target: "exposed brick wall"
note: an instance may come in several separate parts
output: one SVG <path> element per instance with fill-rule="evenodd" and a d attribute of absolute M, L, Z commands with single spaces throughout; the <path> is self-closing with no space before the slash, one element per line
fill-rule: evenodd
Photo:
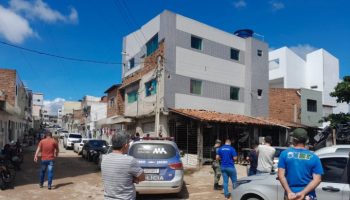
<path fill-rule="evenodd" d="M 158 49 L 149 56 L 144 59 L 144 63 L 143 68 L 137 71 L 131 75 L 125 78 L 124 79 L 121 87 L 124 87 L 138 80 L 143 76 L 149 72 L 153 70 L 157 67 L 157 57 L 160 55 L 164 57 L 164 41 L 163 41 L 159 43 Z"/>
<path fill-rule="evenodd" d="M 121 86 L 117 95 L 117 104 L 118 110 L 117 114 L 119 115 L 123 115 L 124 113 L 125 107 L 124 92 L 124 88 L 132 84 L 136 81 L 142 78 L 144 75 L 157 68 L 157 60 L 158 56 L 162 56 L 164 59 L 164 40 L 159 43 L 158 49 L 149 56 L 145 57 L 142 69 L 141 69 L 137 71 L 131 75 L 123 79 L 122 85 Z"/>
<path fill-rule="evenodd" d="M 269 98 L 269 117 L 271 118 L 278 119 L 289 122 L 294 122 L 294 105 L 296 105 L 297 111 L 297 123 L 301 123 L 301 118 L 300 114 L 301 110 L 301 99 L 299 95 L 297 93 L 298 89 L 292 89 L 274 88 L 270 88 Z"/>
<path fill-rule="evenodd" d="M 4 100 L 8 102 L 10 105 L 15 106 L 16 90 L 16 70 L 2 69 L 0 69 L 0 90 L 4 91 L 6 96 L 7 97 L 3 97 L 0 100 Z"/>
<path fill-rule="evenodd" d="M 124 115 L 125 107 L 124 91 L 120 89 L 118 89 L 117 94 L 116 102 L 117 106 L 117 114 L 120 115 Z"/>
<path fill-rule="evenodd" d="M 113 88 L 115 89 L 110 90 L 107 95 L 107 117 L 111 117 L 117 115 L 118 113 L 118 107 L 117 98 L 118 88 Z M 111 106 L 110 101 L 113 97 L 114 99 L 114 104 L 115 105 Z"/>

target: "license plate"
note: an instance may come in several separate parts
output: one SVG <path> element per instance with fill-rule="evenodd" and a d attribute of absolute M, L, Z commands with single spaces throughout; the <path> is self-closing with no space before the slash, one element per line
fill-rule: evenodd
<path fill-rule="evenodd" d="M 147 174 L 159 174 L 159 169 L 155 168 L 146 168 L 145 170 L 144 168 L 144 173 Z"/>
<path fill-rule="evenodd" d="M 145 176 L 145 180 L 148 181 L 164 181 L 164 177 L 159 175 L 153 174 L 146 174 Z"/>

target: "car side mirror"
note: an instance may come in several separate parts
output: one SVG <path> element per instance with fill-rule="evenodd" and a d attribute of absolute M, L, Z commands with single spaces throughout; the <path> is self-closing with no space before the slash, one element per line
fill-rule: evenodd
<path fill-rule="evenodd" d="M 180 157 L 184 157 L 185 154 L 183 150 L 180 150 L 179 155 L 180 153 Z"/>

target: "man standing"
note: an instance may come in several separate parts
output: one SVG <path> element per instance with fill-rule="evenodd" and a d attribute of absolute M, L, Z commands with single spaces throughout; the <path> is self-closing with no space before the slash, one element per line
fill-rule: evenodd
<path fill-rule="evenodd" d="M 46 138 L 40 141 L 37 148 L 34 158 L 34 162 L 38 162 L 38 155 L 40 151 L 41 153 L 41 164 L 40 177 L 40 181 L 39 185 L 41 189 L 43 186 L 44 181 L 46 172 L 47 169 L 48 171 L 48 188 L 50 191 L 52 187 L 52 183 L 54 172 L 54 158 L 58 156 L 59 150 L 58 144 L 57 143 L 52 137 L 52 133 L 50 132 L 46 132 Z"/>
<path fill-rule="evenodd" d="M 320 184 L 321 180 L 321 176 L 323 173 L 323 169 L 319 157 L 304 147 L 308 139 L 307 131 L 301 128 L 296 128 L 292 134 L 294 147 L 289 148 L 281 153 L 279 158 L 278 169 L 278 174 L 279 180 L 281 184 L 285 190 L 285 200 L 316 200 L 315 188 Z"/>
<path fill-rule="evenodd" d="M 273 167 L 273 163 L 275 152 L 275 150 L 272 146 L 271 148 L 272 140 L 271 136 L 266 136 L 265 139 L 265 144 L 263 145 L 259 145 L 257 149 L 258 160 L 257 173 L 269 173 L 272 171 Z"/>
<path fill-rule="evenodd" d="M 211 151 L 211 156 L 213 160 L 212 165 L 212 166 L 214 173 L 214 190 L 221 190 L 223 186 L 219 185 L 219 181 L 221 176 L 221 172 L 220 163 L 217 159 L 216 161 L 216 157 L 218 153 L 218 151 L 221 145 L 221 140 L 217 139 L 215 142 L 215 144 Z"/>
<path fill-rule="evenodd" d="M 143 172 L 142 168 L 140 168 L 135 158 L 124 154 L 127 154 L 129 146 L 129 138 L 123 133 L 117 133 L 112 136 L 112 140 L 111 140 L 113 151 L 109 154 L 103 157 L 101 166 L 102 178 L 104 185 L 104 200 L 136 200 L 136 193 L 134 183 L 138 183 L 145 180 L 145 176 Z"/>
<path fill-rule="evenodd" d="M 231 145 L 231 142 L 228 138 L 225 142 L 225 146 L 224 144 L 218 151 L 218 154 L 216 158 L 216 159 L 221 161 L 221 171 L 223 176 L 224 188 L 224 194 L 226 199 L 230 199 L 231 194 L 228 190 L 228 181 L 230 177 L 233 187 L 237 179 L 237 173 L 234 165 L 234 161 L 237 160 L 237 154 L 235 150 Z"/>
<path fill-rule="evenodd" d="M 257 172 L 258 161 L 258 157 L 257 154 L 256 149 L 258 145 L 255 143 L 253 143 L 252 148 L 253 149 L 249 152 L 249 156 L 248 154 L 247 160 L 249 160 L 250 164 L 249 173 L 248 171 L 248 176 L 251 176 L 256 174 Z"/>

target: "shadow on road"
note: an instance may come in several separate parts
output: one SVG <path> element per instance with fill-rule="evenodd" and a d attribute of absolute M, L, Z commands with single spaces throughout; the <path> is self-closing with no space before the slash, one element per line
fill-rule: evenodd
<path fill-rule="evenodd" d="M 61 187 L 62 187 L 73 184 L 73 182 L 69 182 L 65 183 L 61 183 L 56 185 L 55 188 L 56 189 L 60 188 Z"/>
<path fill-rule="evenodd" d="M 162 194 L 158 195 L 152 194 L 148 195 L 142 194 L 137 195 L 137 196 L 136 200 L 155 200 L 153 199 L 162 200 L 176 200 L 189 199 L 189 193 L 185 181 L 183 184 L 182 190 L 177 194 Z"/>
<path fill-rule="evenodd" d="M 55 187 L 55 180 L 78 176 L 85 175 L 98 172 L 97 166 L 96 165 L 81 158 L 70 152 L 61 151 L 59 157 L 55 159 L 54 170 L 54 178 L 53 183 Z M 24 161 L 21 167 L 22 170 L 17 172 L 14 184 L 15 187 L 18 186 L 30 184 L 39 184 L 40 162 L 39 160 L 36 164 L 33 160 L 35 151 L 32 149 L 25 149 L 24 156 Z M 67 181 L 69 182 L 58 184 L 56 188 L 62 187 L 73 184 L 75 183 Z M 47 182 L 47 174 L 45 180 Z"/>

